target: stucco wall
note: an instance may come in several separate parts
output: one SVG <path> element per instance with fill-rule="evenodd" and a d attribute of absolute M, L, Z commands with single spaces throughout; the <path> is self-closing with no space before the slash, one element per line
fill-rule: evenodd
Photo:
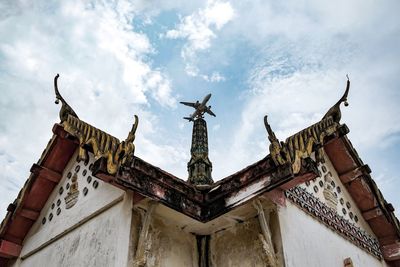
<path fill-rule="evenodd" d="M 84 267 L 95 266 L 105 266 L 103 267 L 113 266 L 118 267 L 123 266 L 127 266 L 129 241 L 129 228 L 130 218 L 129 209 L 127 201 L 122 201 L 67 234 L 24 260 L 20 260 L 12 266 L 31 267 L 35 266 L 46 267 L 80 266 Z"/>
<path fill-rule="evenodd" d="M 332 267 L 343 266 L 343 260 L 349 257 L 352 259 L 354 266 L 366 266 L 370 267 L 377 266 L 388 266 L 383 262 L 378 260 L 363 250 L 354 245 L 320 223 L 288 201 L 286 207 L 279 207 L 278 215 L 281 226 L 281 230 L 284 254 L 286 267 L 317 266 Z"/>
<path fill-rule="evenodd" d="M 261 231 L 257 218 L 253 218 L 245 222 L 236 224 L 235 226 L 225 230 L 223 230 L 211 235 L 210 245 L 212 266 L 225 267 L 237 266 L 246 267 L 266 266 L 262 244 L 259 238 Z"/>
<path fill-rule="evenodd" d="M 147 266 L 168 267 L 174 266 L 175 267 L 192 267 L 198 266 L 197 250 L 196 243 L 196 238 L 193 234 L 186 232 L 176 225 L 174 224 L 170 224 L 161 218 L 155 217 L 152 222 L 150 231 L 151 247 L 147 259 Z"/>
<path fill-rule="evenodd" d="M 124 191 L 93 177 L 89 168 L 93 161 L 92 154 L 88 163 L 76 162 L 76 154 L 66 167 L 61 180 L 50 196 L 39 217 L 25 239 L 22 251 L 18 260 L 10 265 L 23 267 L 28 266 L 86 266 L 127 266 L 131 221 L 132 196 Z M 79 192 L 76 203 L 71 207 L 67 208 L 66 198 L 71 190 L 75 173 L 77 178 L 75 184 Z"/>

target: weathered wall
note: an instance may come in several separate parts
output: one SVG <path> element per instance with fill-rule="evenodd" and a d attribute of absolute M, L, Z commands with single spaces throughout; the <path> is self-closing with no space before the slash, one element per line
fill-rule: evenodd
<path fill-rule="evenodd" d="M 246 267 L 267 266 L 265 262 L 265 256 L 259 236 L 261 230 L 257 218 L 253 218 L 245 222 L 236 224 L 235 226 L 225 230 L 223 230 L 211 235 L 210 245 L 212 266 L 224 267 L 237 266 Z"/>
<path fill-rule="evenodd" d="M 175 267 L 192 267 L 198 266 L 196 239 L 195 235 L 186 232 L 176 225 L 174 224 L 170 224 L 161 218 L 155 217 L 151 223 L 150 232 L 150 240 L 151 244 L 149 253 L 147 259 L 147 266 L 168 267 L 174 266 Z"/>
<path fill-rule="evenodd" d="M 129 231 L 129 226 L 130 214 L 126 213 L 128 203 L 122 201 L 99 215 L 93 219 L 80 226 L 66 235 L 27 258 L 16 263 L 14 266 L 29 267 L 36 266 L 45 267 L 80 266 L 84 267 L 95 266 L 105 266 L 103 267 L 113 266 L 117 267 L 122 266 L 127 266 L 129 236 L 125 233 Z"/>
<path fill-rule="evenodd" d="M 129 245 L 129 236 L 131 220 L 132 197 L 123 191 L 91 176 L 90 166 L 93 161 L 92 157 L 88 164 L 76 161 L 74 156 L 63 173 L 63 177 L 51 195 L 42 211 L 38 220 L 31 229 L 25 240 L 20 258 L 10 266 L 44 266 L 127 266 Z M 67 197 L 73 187 L 73 177 L 76 173 L 76 179 L 75 185 L 78 191 L 76 203 L 71 207 L 67 207 Z"/>
<path fill-rule="evenodd" d="M 343 260 L 349 257 L 352 259 L 354 266 L 366 266 L 370 267 L 377 266 L 387 266 L 384 262 L 380 261 L 363 250 L 354 245 L 323 225 L 288 201 L 286 207 L 280 207 L 278 212 L 280 221 L 283 246 L 286 267 L 311 266 L 317 266 L 332 267 L 343 266 Z"/>

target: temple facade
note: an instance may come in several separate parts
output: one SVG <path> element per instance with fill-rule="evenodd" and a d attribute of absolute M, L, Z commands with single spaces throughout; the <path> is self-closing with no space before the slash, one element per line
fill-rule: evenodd
<path fill-rule="evenodd" d="M 264 123 L 270 146 L 263 159 L 223 179 L 214 182 L 211 176 L 212 165 L 209 159 L 206 122 L 202 117 L 193 121 L 193 137 L 187 179 L 181 179 L 135 156 L 135 131 L 141 128 L 137 116 L 125 140 L 121 141 L 105 132 L 81 120 L 58 92 L 57 76 L 55 80 L 56 98 L 61 102 L 60 121 L 52 129 L 53 135 L 38 162 L 32 165 L 31 173 L 16 199 L 8 208 L 0 229 L 0 266 L 27 267 L 38 266 L 123 266 L 214 267 L 237 266 L 245 267 L 264 266 L 283 267 L 320 266 L 329 267 L 400 266 L 400 228 L 392 205 L 386 202 L 371 176 L 371 170 L 362 161 L 347 136 L 349 128 L 340 122 L 340 104 L 346 103 L 349 83 L 343 96 L 320 121 L 282 141 L 278 140 L 265 116 Z"/>

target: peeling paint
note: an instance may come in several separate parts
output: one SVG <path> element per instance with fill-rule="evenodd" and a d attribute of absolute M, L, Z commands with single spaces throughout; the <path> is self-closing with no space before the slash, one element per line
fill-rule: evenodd
<path fill-rule="evenodd" d="M 256 193 L 264 187 L 266 183 L 270 182 L 270 177 L 268 176 L 262 179 L 261 179 L 257 182 L 243 189 L 238 191 L 235 195 L 230 197 L 226 199 L 226 206 L 237 205 L 244 202 L 250 198 Z"/>

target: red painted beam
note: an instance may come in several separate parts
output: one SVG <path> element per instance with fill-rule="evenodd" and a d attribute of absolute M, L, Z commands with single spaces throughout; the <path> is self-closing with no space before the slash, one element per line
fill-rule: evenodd
<path fill-rule="evenodd" d="M 0 257 L 7 258 L 15 258 L 19 256 L 22 248 L 22 246 L 11 242 L 6 240 L 1 240 L 0 247 Z"/>
<path fill-rule="evenodd" d="M 393 244 L 382 246 L 381 250 L 384 258 L 385 260 L 390 261 L 400 260 L 400 245 L 399 240 Z"/>
<path fill-rule="evenodd" d="M 375 218 L 379 216 L 382 216 L 383 214 L 382 210 L 378 207 L 376 207 L 372 209 L 362 213 L 363 216 L 366 221 L 368 221 Z"/>
<path fill-rule="evenodd" d="M 35 174 L 47 180 L 52 182 L 57 183 L 59 182 L 62 176 L 61 173 L 56 172 L 45 167 L 41 166 L 37 164 L 33 164 L 30 171 Z"/>
<path fill-rule="evenodd" d="M 360 177 L 365 174 L 369 174 L 371 171 L 368 165 L 363 165 L 345 173 L 340 175 L 339 177 L 342 182 L 342 183 L 346 184 L 351 182 L 359 177 Z"/>
<path fill-rule="evenodd" d="M 23 208 L 19 213 L 20 216 L 24 217 L 33 221 L 36 221 L 38 218 L 40 214 L 38 211 L 30 210 L 32 209 L 27 209 Z"/>

